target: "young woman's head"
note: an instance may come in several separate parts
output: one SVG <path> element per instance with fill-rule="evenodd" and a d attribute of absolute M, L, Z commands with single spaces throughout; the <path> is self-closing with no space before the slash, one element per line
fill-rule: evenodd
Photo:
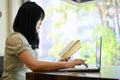
<path fill-rule="evenodd" d="M 19 9 L 14 22 L 13 26 L 13 30 L 16 32 L 18 32 L 24 35 L 28 41 L 31 46 L 32 44 L 32 47 L 33 49 L 38 48 L 39 44 L 38 29 L 37 31 L 38 27 L 39 29 L 38 24 L 41 24 L 41 22 L 44 18 L 45 14 L 43 9 L 38 5 L 34 2 L 25 2 Z"/>

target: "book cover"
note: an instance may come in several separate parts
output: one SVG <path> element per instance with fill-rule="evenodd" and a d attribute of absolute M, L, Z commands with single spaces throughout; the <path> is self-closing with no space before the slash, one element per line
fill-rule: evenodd
<path fill-rule="evenodd" d="M 77 51 L 81 48 L 81 45 L 80 40 L 71 40 L 73 41 L 69 42 L 66 46 L 59 54 L 63 60 L 64 59 L 70 57 Z"/>

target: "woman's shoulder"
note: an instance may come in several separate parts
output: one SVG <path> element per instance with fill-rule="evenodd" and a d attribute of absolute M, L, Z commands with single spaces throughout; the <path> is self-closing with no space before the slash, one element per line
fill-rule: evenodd
<path fill-rule="evenodd" d="M 20 38 L 24 37 L 21 33 L 17 32 L 15 32 L 11 33 L 8 37 L 9 38 Z"/>
<path fill-rule="evenodd" d="M 27 39 L 20 33 L 18 32 L 14 32 L 10 34 L 7 39 L 8 42 L 18 43 L 22 43 L 25 44 L 23 43 L 27 44 L 28 44 L 28 43 Z"/>

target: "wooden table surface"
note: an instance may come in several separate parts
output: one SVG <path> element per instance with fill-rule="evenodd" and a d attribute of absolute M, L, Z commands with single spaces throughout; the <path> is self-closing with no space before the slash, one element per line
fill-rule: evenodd
<path fill-rule="evenodd" d="M 43 72 L 27 72 L 26 75 L 26 80 L 120 80 L 120 66 L 107 66 L 105 67 L 106 66 L 102 67 L 102 68 L 100 72 L 61 72 L 57 71 Z"/>

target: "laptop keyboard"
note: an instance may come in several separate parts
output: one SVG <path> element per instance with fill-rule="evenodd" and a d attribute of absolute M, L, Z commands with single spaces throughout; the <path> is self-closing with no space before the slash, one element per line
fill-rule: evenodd
<path fill-rule="evenodd" d="M 89 64 L 88 67 L 87 67 L 83 65 L 79 65 L 74 67 L 74 68 L 83 69 L 97 69 L 97 66 L 94 64 Z"/>

